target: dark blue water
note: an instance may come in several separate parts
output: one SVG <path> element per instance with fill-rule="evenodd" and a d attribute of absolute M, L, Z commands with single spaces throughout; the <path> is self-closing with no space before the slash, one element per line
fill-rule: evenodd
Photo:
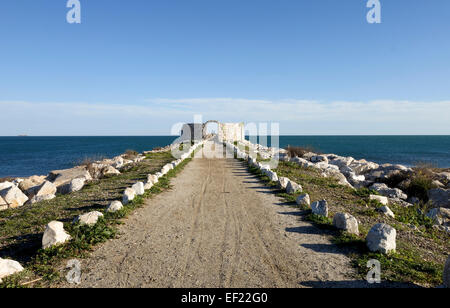
<path fill-rule="evenodd" d="M 294 146 L 310 146 L 323 153 L 331 153 L 343 156 L 351 156 L 357 159 L 364 159 L 378 163 L 391 163 L 412 166 L 418 163 L 430 163 L 438 167 L 445 168 L 450 167 L 450 136 L 280 136 L 279 143 L 282 148 L 289 145 Z M 267 137 L 267 144 L 271 146 L 271 138 Z"/>
<path fill-rule="evenodd" d="M 173 142 L 176 136 L 154 136 L 150 137 L 0 137 L 0 177 L 12 176 L 15 177 L 23 177 L 33 175 L 46 175 L 50 170 L 70 168 L 84 159 L 89 158 L 113 157 L 123 153 L 127 150 L 135 150 L 140 152 L 152 149 L 156 147 L 163 147 Z"/>
<path fill-rule="evenodd" d="M 0 177 L 10 176 L 15 177 L 23 177 L 33 175 L 46 175 L 50 170 L 69 168 L 80 162 L 85 158 L 113 157 L 131 149 L 141 152 L 170 144 L 177 137 L 171 136 L 153 136 L 149 137 L 0 137 Z M 379 163 L 397 163 L 411 166 L 419 162 L 428 162 L 440 167 L 450 168 L 450 136 L 298 136 L 280 136 L 280 148 L 288 145 L 299 146 L 311 146 L 324 153 L 333 153 L 345 156 L 351 156 L 357 159 L 363 158 Z M 267 139 L 270 146 L 271 137 Z"/>

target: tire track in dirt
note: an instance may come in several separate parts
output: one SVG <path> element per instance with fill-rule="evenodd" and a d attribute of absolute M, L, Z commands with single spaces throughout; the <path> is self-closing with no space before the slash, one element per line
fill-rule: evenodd
<path fill-rule="evenodd" d="M 261 249 L 262 254 L 261 259 L 266 261 L 270 267 L 276 281 L 278 287 L 284 287 L 286 286 L 281 274 L 270 252 L 264 243 L 264 240 L 258 231 L 254 223 L 249 217 L 248 212 L 245 205 L 241 202 L 239 202 L 240 206 L 239 208 L 244 218 L 243 224 L 249 227 L 250 232 L 255 239 Z M 232 185 L 237 189 L 235 181 L 231 181 L 231 185 Z"/>
<path fill-rule="evenodd" d="M 219 279 L 222 283 L 222 287 L 224 287 L 223 283 L 226 279 L 227 276 L 225 266 L 226 268 L 225 257 L 225 253 L 227 248 L 227 244 L 228 234 L 230 227 L 230 218 L 231 216 L 228 209 L 228 206 L 224 197 L 223 198 L 223 213 L 224 213 L 223 217 L 225 218 L 224 223 L 224 228 L 223 226 L 224 231 L 222 236 L 221 253 L 220 260 L 221 258 L 221 267 L 219 273 Z M 222 191 L 224 195 L 225 193 L 225 181 L 223 181 L 223 187 Z"/>
<path fill-rule="evenodd" d="M 186 273 L 188 269 L 190 263 L 199 253 L 202 241 L 203 241 L 204 225 L 204 215 L 203 211 L 204 203 L 204 199 L 208 185 L 210 181 L 211 175 L 211 162 L 209 162 L 208 167 L 207 175 L 203 181 L 201 190 L 199 196 L 198 202 L 195 202 L 195 197 L 193 198 L 194 212 L 195 213 L 192 218 L 191 229 L 191 233 L 186 242 L 184 255 L 185 255 L 184 261 L 178 276 L 174 281 L 174 285 L 180 287 L 182 286 L 186 278 Z M 199 242 L 195 249 L 192 249 L 195 242 Z"/>
<path fill-rule="evenodd" d="M 145 206 L 129 217 L 120 228 L 121 238 L 101 244 L 83 264 L 82 284 L 78 286 L 64 285 L 70 287 L 252 287 L 299 287 L 303 281 L 306 286 L 322 281 L 337 282 L 349 282 L 346 274 L 350 269 L 348 259 L 317 230 L 310 230 L 311 225 L 298 219 L 294 209 L 280 206 L 278 198 L 259 184 L 259 180 L 248 172 L 244 164 L 232 159 L 209 159 L 195 158 L 172 182 L 173 188 L 147 201 Z M 304 229 L 292 232 L 288 230 L 299 226 Z M 321 251 L 317 251 L 314 247 L 320 247 Z"/>
<path fill-rule="evenodd" d="M 233 246 L 232 251 L 233 251 L 231 264 L 228 265 L 228 269 L 223 282 L 223 287 L 228 288 L 230 287 L 234 276 L 239 266 L 241 257 L 240 253 L 241 247 L 241 231 L 239 222 L 235 211 L 233 207 L 229 207 L 229 204 L 226 199 L 226 185 L 227 183 L 225 173 L 226 169 L 222 168 L 223 174 L 222 172 L 223 184 L 222 190 L 223 194 L 223 200 L 225 208 L 230 208 L 231 216 L 233 221 L 234 231 L 234 235 Z M 222 255 L 224 252 L 222 250 Z"/>

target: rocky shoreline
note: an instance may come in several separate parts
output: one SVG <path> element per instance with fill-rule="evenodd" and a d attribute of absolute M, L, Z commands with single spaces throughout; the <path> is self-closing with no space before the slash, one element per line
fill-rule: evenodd
<path fill-rule="evenodd" d="M 266 147 L 246 141 L 233 143 L 225 142 L 226 146 L 234 151 L 235 157 L 246 162 L 250 168 L 253 168 L 289 195 L 295 196 L 296 204 L 301 208 L 310 210 L 312 214 L 319 217 L 319 221 L 329 219 L 330 204 L 325 200 L 312 201 L 308 193 L 304 193 L 302 185 L 289 178 L 280 176 L 273 170 L 277 170 L 278 161 L 296 165 L 305 169 L 317 170 L 322 178 L 333 178 L 340 186 L 347 187 L 355 192 L 359 190 L 365 190 L 369 195 L 368 201 L 375 201 L 378 212 L 394 220 L 396 214 L 389 208 L 390 204 L 406 208 L 418 206 L 419 215 L 428 217 L 433 223 L 433 228 L 448 234 L 450 233 L 450 204 L 449 199 L 450 173 L 429 171 L 428 179 L 433 187 L 426 191 L 427 201 L 413 193 L 409 195 L 400 188 L 408 189 L 418 171 L 404 166 L 387 164 L 381 165 L 363 160 L 356 160 L 351 157 L 344 157 L 333 154 L 319 154 L 307 152 L 300 156 L 290 155 L 289 150 Z M 365 237 L 365 244 L 370 252 L 384 254 L 395 253 L 397 248 L 397 230 L 389 224 L 379 222 L 371 226 Z M 359 236 L 359 220 L 347 212 L 337 212 L 332 218 L 332 226 L 351 235 Z M 447 257 L 447 261 L 444 266 L 443 281 L 445 286 L 450 287 L 450 257 Z M 409 227 L 420 232 L 414 224 Z M 400 183 L 395 186 L 386 183 Z M 393 177 L 397 181 L 391 181 Z"/>
<path fill-rule="evenodd" d="M 142 154 L 133 153 L 133 157 L 126 153 L 111 159 L 105 159 L 101 161 L 92 162 L 86 165 L 63 170 L 53 171 L 46 176 L 37 176 L 0 183 L 1 210 L 17 209 L 26 204 L 36 206 L 38 202 L 55 199 L 57 194 L 68 194 L 82 190 L 87 183 L 99 180 L 106 177 L 119 175 L 121 170 L 125 172 L 127 167 L 132 166 L 144 160 L 148 154 L 165 152 L 169 151 L 174 147 L 179 147 L 179 144 L 175 144 L 153 151 L 147 151 Z M 104 212 L 108 213 L 114 213 L 119 211 L 137 197 L 142 196 L 154 186 L 164 176 L 192 155 L 197 148 L 203 145 L 203 142 L 196 142 L 183 152 L 179 158 L 163 166 L 160 171 L 153 174 L 148 174 L 146 182 L 139 181 L 124 190 L 121 199 L 110 202 Z M 46 226 L 42 238 L 42 249 L 45 250 L 66 243 L 73 238 L 65 231 L 63 221 L 51 221 Z M 2 279 L 24 271 L 24 267 L 18 262 L 13 260 L 0 258 L 0 284 Z M 95 226 L 99 219 L 105 215 L 98 211 L 92 211 L 75 217 L 73 224 L 88 226 Z"/>
<path fill-rule="evenodd" d="M 43 201 L 55 199 L 56 194 L 69 194 L 82 189 L 88 182 L 99 180 L 106 177 L 120 174 L 122 170 L 131 165 L 141 162 L 147 154 L 164 152 L 168 151 L 174 146 L 180 146 L 175 144 L 141 153 L 125 153 L 110 159 L 105 159 L 98 161 L 87 162 L 82 165 L 76 166 L 72 168 L 60 170 L 55 170 L 46 175 L 14 178 L 0 183 L 0 211 L 17 208 L 27 204 L 34 204 Z"/>
<path fill-rule="evenodd" d="M 404 166 L 387 164 L 380 165 L 373 162 L 330 154 L 321 154 L 306 152 L 300 155 L 293 155 L 287 149 L 270 148 L 244 141 L 232 143 L 226 142 L 226 146 L 234 151 L 236 157 L 247 162 L 249 166 L 258 170 L 289 195 L 294 196 L 297 205 L 311 210 L 314 215 L 328 218 L 332 204 L 328 204 L 327 200 L 313 200 L 309 194 L 303 192 L 302 183 L 291 178 L 281 176 L 274 171 L 278 161 L 293 166 L 315 171 L 322 178 L 335 180 L 340 186 L 353 191 L 363 190 L 368 193 L 368 199 L 380 205 L 377 210 L 386 217 L 395 218 L 392 206 L 408 208 L 419 205 L 425 215 L 433 221 L 433 228 L 445 232 L 450 233 L 450 208 L 449 197 L 450 173 L 440 170 L 429 170 L 427 175 L 431 185 L 426 192 L 426 196 L 414 192 L 411 188 L 418 175 L 418 170 Z M 52 199 L 59 195 L 64 195 L 82 190 L 86 184 L 105 178 L 117 176 L 145 159 L 147 154 L 166 152 L 179 145 L 173 145 L 141 153 L 126 153 L 113 158 L 89 163 L 69 169 L 53 171 L 45 176 L 33 176 L 0 183 L 0 210 L 16 209 L 26 204 L 34 205 L 39 202 Z M 196 142 L 180 158 L 163 166 L 159 172 L 148 174 L 146 181 L 139 181 L 124 190 L 120 200 L 113 200 L 105 209 L 105 214 L 119 211 L 138 196 L 142 196 L 165 175 L 194 153 L 205 142 Z M 387 223 L 378 223 L 372 226 L 365 238 L 366 244 L 370 251 L 387 254 L 396 250 L 397 230 Z M 47 249 L 65 243 L 72 238 L 64 229 L 64 224 L 60 221 L 52 221 L 47 224 L 42 237 L 42 248 Z M 334 213 L 332 221 L 333 226 L 350 234 L 360 235 L 358 219 L 346 212 Z M 0 259 L 0 279 L 23 270 L 21 264 L 12 260 Z M 96 210 L 76 216 L 73 222 L 81 225 L 94 226 L 104 214 Z M 445 267 L 444 282 L 448 283 L 450 261 Z"/>
<path fill-rule="evenodd" d="M 127 154 L 123 154 L 112 159 L 107 159 L 100 161 L 96 161 L 82 166 L 78 166 L 68 169 L 51 171 L 48 175 L 38 176 L 37 175 L 26 178 L 17 178 L 11 181 L 6 181 L 0 184 L 0 210 L 12 209 L 20 207 L 26 204 L 34 204 L 46 200 L 50 200 L 56 197 L 56 194 L 68 194 L 82 189 L 86 183 L 100 179 L 104 177 L 120 174 L 120 170 L 124 168 L 128 165 L 142 161 L 146 156 L 139 154 L 131 159 L 127 159 Z"/>
<path fill-rule="evenodd" d="M 289 150 L 272 148 L 254 144 L 248 141 L 238 143 L 237 147 L 243 156 L 243 150 L 247 148 L 247 153 L 253 153 L 253 157 L 259 157 L 263 160 L 262 165 L 271 166 L 264 163 L 264 160 L 276 159 L 280 161 L 293 163 L 305 168 L 310 168 L 320 171 L 322 177 L 335 178 L 339 184 L 356 189 L 366 188 L 376 193 L 372 198 L 387 206 L 388 203 L 395 203 L 407 207 L 420 203 L 430 210 L 426 214 L 435 222 L 436 228 L 450 232 L 450 172 L 441 170 L 436 171 L 431 169 L 426 170 L 430 183 L 425 192 L 426 196 L 413 192 L 408 195 L 407 191 L 411 190 L 412 182 L 419 172 L 413 168 L 397 164 L 379 164 L 362 159 L 358 161 L 352 157 L 345 157 L 334 154 L 320 154 L 309 152 L 304 153 L 301 157 L 290 155 Z"/>

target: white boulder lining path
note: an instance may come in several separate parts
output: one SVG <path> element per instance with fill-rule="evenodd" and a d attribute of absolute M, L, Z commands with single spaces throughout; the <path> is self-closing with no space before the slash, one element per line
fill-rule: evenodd
<path fill-rule="evenodd" d="M 140 182 L 133 184 L 131 188 L 126 189 L 123 196 L 123 203 L 117 200 L 111 202 L 105 211 L 111 213 L 119 211 L 127 204 L 132 201 L 138 195 L 143 195 L 145 191 L 157 183 L 159 179 L 192 155 L 198 147 L 202 146 L 204 142 L 199 142 L 194 144 L 191 148 L 178 159 L 164 166 L 161 171 L 153 175 L 149 174 L 146 183 Z M 88 177 L 77 177 L 73 179 L 69 179 L 65 177 L 64 181 L 61 181 L 58 186 L 51 182 L 45 180 L 31 188 L 34 183 L 30 180 L 31 185 L 28 189 L 31 193 L 33 198 L 38 201 L 47 200 L 54 198 L 57 191 L 61 193 L 66 194 L 81 190 L 85 183 Z M 0 183 L 0 210 L 10 208 L 14 208 L 24 205 L 29 199 L 18 186 L 13 183 L 8 182 Z M 64 224 L 59 221 L 51 221 L 47 225 L 42 237 L 42 248 L 45 249 L 65 244 L 73 238 L 64 229 Z M 0 259 L 0 284 L 2 279 L 25 270 L 17 261 L 4 259 Z M 73 223 L 77 223 L 81 225 L 94 226 L 104 214 L 98 211 L 92 211 L 78 216 L 74 218 Z M 96 169 L 105 171 L 103 175 L 110 175 L 121 174 L 112 166 L 105 166 Z M 127 163 L 121 156 L 112 160 L 114 166 L 118 168 L 123 166 Z M 136 161 L 142 161 L 142 158 L 138 157 Z"/>
<path fill-rule="evenodd" d="M 54 199 L 57 193 L 64 195 L 79 191 L 83 189 L 87 182 L 121 174 L 120 170 L 128 165 L 141 162 L 145 157 L 145 153 L 150 153 L 153 151 L 147 151 L 143 154 L 139 154 L 133 159 L 125 159 L 126 154 L 109 159 L 94 162 L 68 169 L 51 171 L 47 176 L 33 176 L 24 179 L 18 178 L 11 182 L 0 183 L 0 211 L 17 208 L 27 204 L 35 205 L 40 202 Z M 162 173 L 165 174 L 187 157 L 185 157 L 172 162 L 163 168 Z M 146 190 L 152 188 L 147 186 Z"/>
<path fill-rule="evenodd" d="M 396 230 L 392 227 L 386 224 L 375 224 L 372 228 L 366 238 L 366 242 L 367 246 L 370 251 L 385 253 L 395 252 L 396 246 Z M 255 167 L 259 169 L 261 173 L 268 176 L 270 171 L 272 176 L 279 179 L 278 187 L 285 190 L 289 194 L 296 194 L 302 192 L 302 186 L 292 180 L 285 177 L 278 177 L 276 173 L 270 170 L 269 166 L 260 164 L 248 154 L 240 150 L 239 147 L 231 143 L 225 143 L 226 146 L 234 150 L 236 157 L 242 159 L 247 162 L 249 166 Z M 347 213 L 336 213 L 333 218 L 333 225 L 338 229 L 343 230 L 351 234 L 359 235 L 358 219 Z M 296 202 L 299 207 L 303 206 L 310 207 L 313 214 L 325 217 L 329 216 L 329 206 L 327 200 L 320 200 L 311 203 L 308 193 L 297 197 Z M 379 193 L 383 193 L 392 198 L 401 199 L 405 199 L 408 197 L 398 189 L 390 189 L 384 184 L 375 184 L 371 187 Z M 386 206 L 380 208 L 381 212 L 390 217 L 395 218 L 394 214 L 387 206 L 389 202 L 388 197 L 377 195 L 370 195 L 370 200 L 375 200 Z M 327 157 L 322 155 L 315 155 L 310 158 L 312 162 L 324 164 L 329 162 Z M 314 165 L 302 158 L 295 157 L 294 161 L 306 167 L 310 167 Z M 341 185 L 347 185 L 347 182 L 340 182 Z M 341 161 L 337 160 L 336 164 L 339 166 Z M 342 162 L 343 167 L 348 165 Z"/>
<path fill-rule="evenodd" d="M 338 184 L 355 188 L 361 188 L 365 187 L 377 192 L 377 195 L 373 194 L 369 196 L 369 200 L 374 200 L 384 205 L 377 210 L 390 218 L 395 219 L 395 214 L 387 205 L 391 202 L 407 207 L 420 201 L 415 197 L 410 197 L 397 187 L 392 188 L 381 182 L 392 176 L 411 173 L 412 169 L 404 166 L 387 164 L 381 165 L 363 160 L 358 161 L 350 157 L 341 157 L 333 154 L 327 155 L 316 155 L 312 153 L 305 154 L 303 158 L 295 157 L 290 159 L 285 150 L 255 145 L 245 141 L 240 143 L 241 147 L 228 142 L 224 145 L 234 150 L 235 157 L 246 161 L 249 166 L 257 168 L 271 179 L 278 178 L 278 187 L 290 194 L 302 193 L 301 186 L 290 179 L 278 176 L 275 172 L 271 171 L 267 164 L 263 165 L 256 160 L 256 153 L 266 160 L 272 158 L 297 163 L 302 167 L 319 169 L 324 177 L 333 177 L 338 180 Z M 450 234 L 450 173 L 446 172 L 437 173 L 443 181 L 447 183 L 447 187 L 437 180 L 433 182 L 438 188 L 428 190 L 429 203 L 434 207 L 426 214 L 434 221 L 434 226 Z M 396 241 L 397 233 L 396 229 L 386 223 L 378 223 L 373 226 L 368 233 L 365 240 L 369 251 L 387 254 L 396 251 L 397 245 Z M 343 230 L 351 234 L 359 235 L 358 219 L 347 213 L 336 213 L 333 218 L 333 225 L 338 229 Z M 304 194 L 297 197 L 296 202 L 300 208 L 310 207 L 314 214 L 327 217 L 329 212 L 329 207 L 326 200 L 311 202 L 308 194 Z M 450 256 L 445 265 L 443 277 L 444 285 L 450 289 Z M 403 189 L 402 183 L 397 185 Z M 254 156 L 249 155 L 251 150 Z M 248 148 L 249 153 L 245 152 Z"/>
<path fill-rule="evenodd" d="M 24 269 L 21 265 L 21 264 L 16 261 L 7 259 L 4 259 L 0 258 L 0 284 L 2 281 L 2 279 L 9 276 L 23 271 Z"/>
<path fill-rule="evenodd" d="M 279 208 L 280 199 L 266 189 L 255 183 L 255 178 L 239 162 L 229 159 L 200 157 L 199 154 L 172 182 L 172 188 L 145 201 L 145 206 L 127 218 L 127 223 L 120 225 L 120 239 L 109 241 L 99 246 L 88 259 L 83 261 L 84 273 L 80 287 L 194 287 L 300 287 L 312 282 L 336 284 L 343 283 L 351 285 L 360 283 L 348 278 L 355 272 L 348 257 L 339 253 L 340 249 L 332 244 L 329 236 L 318 233 L 310 222 L 302 222 L 301 226 L 308 229 L 307 233 L 285 230 L 299 227 L 298 219 L 289 207 Z M 327 252 L 317 250 L 315 246 L 326 247 Z M 123 260 L 119 267 L 116 260 Z"/>

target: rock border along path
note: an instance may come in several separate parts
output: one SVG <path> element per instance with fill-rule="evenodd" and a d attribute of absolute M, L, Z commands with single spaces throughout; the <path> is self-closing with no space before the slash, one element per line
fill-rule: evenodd
<path fill-rule="evenodd" d="M 162 193 L 147 202 L 143 208 L 137 210 L 120 229 L 121 237 L 101 245 L 82 265 L 83 274 L 80 287 L 261 287 L 364 286 L 368 283 L 354 280 L 355 272 L 344 252 L 331 243 L 331 237 L 308 222 L 299 218 L 300 213 L 291 207 L 285 206 L 272 190 L 262 185 L 258 178 L 248 172 L 245 165 L 237 160 L 195 158 L 172 182 L 173 189 Z"/>
<path fill-rule="evenodd" d="M 386 253 L 395 252 L 396 248 L 396 230 L 391 226 L 384 224 L 377 224 L 373 226 L 366 239 L 366 244 L 370 251 Z M 223 143 L 228 149 L 232 149 L 236 158 L 241 159 L 247 162 L 249 166 L 254 167 L 260 170 L 260 172 L 268 176 L 271 181 L 278 182 L 278 186 L 284 188 L 288 194 L 302 193 L 302 186 L 294 182 L 290 179 L 286 178 L 282 181 L 278 180 L 278 177 L 276 173 L 270 170 L 270 166 L 257 162 L 257 160 L 247 153 L 240 150 L 238 146 L 228 142 Z M 332 223 L 336 228 L 345 230 L 355 234 L 359 234 L 358 224 L 357 220 L 352 216 L 347 213 L 337 213 L 335 216 L 338 220 L 341 215 L 346 218 L 346 223 L 340 224 L 336 220 Z M 319 216 L 328 217 L 329 207 L 326 200 L 320 200 L 312 203 L 308 202 L 304 204 L 306 208 L 311 208 L 313 214 Z M 313 160 L 320 162 L 327 160 L 326 156 L 312 156 Z M 302 202 L 300 197 L 307 197 L 309 199 L 308 195 L 299 196 L 297 203 L 299 206 Z M 353 227 L 347 227 L 347 222 L 352 221 Z M 271 153 L 268 153 L 267 158 L 272 158 Z M 284 187 L 284 181 L 288 181 L 285 189 Z"/>
<path fill-rule="evenodd" d="M 185 160 L 191 157 L 199 147 L 203 146 L 204 140 L 191 145 L 188 150 L 183 153 L 180 158 L 167 164 L 162 167 L 161 172 L 157 172 L 155 175 L 151 174 L 148 174 L 147 183 L 137 182 L 133 184 L 131 188 L 125 189 L 124 195 L 123 199 L 131 203 L 136 196 L 144 195 L 145 191 L 151 189 L 153 185 L 159 181 L 159 178 L 164 176 L 170 171 L 175 168 Z M 45 250 L 57 246 L 63 245 L 72 239 L 70 235 L 66 233 L 62 222 L 58 221 L 51 221 L 46 226 L 45 231 L 42 237 L 42 249 Z M 0 258 L 0 283 L 3 283 L 2 278 L 6 278 L 23 271 L 24 269 L 19 263 L 13 260 L 5 260 Z M 101 212 L 93 211 L 78 216 L 73 220 L 73 224 L 76 224 L 92 226 L 96 225 L 100 217 L 104 216 Z M 109 206 L 104 210 L 111 212 L 120 210 L 123 206 L 119 201 L 115 200 L 109 204 Z M 56 187 L 51 182 L 45 182 L 44 186 L 48 183 L 52 185 L 52 193 L 56 193 Z M 13 183 L 8 182 L 1 184 L 10 188 L 9 183 L 11 187 L 15 187 Z M 136 162 L 139 162 L 146 158 L 144 156 L 139 156 Z M 121 204 L 120 205 L 111 206 L 117 202 Z M 127 191 L 131 191 L 131 195 L 127 195 Z M 179 146 L 178 144 L 174 144 L 173 147 Z M 17 266 L 12 266 L 11 264 L 17 264 Z M 40 281 L 40 279 L 36 279 L 35 281 Z"/>

